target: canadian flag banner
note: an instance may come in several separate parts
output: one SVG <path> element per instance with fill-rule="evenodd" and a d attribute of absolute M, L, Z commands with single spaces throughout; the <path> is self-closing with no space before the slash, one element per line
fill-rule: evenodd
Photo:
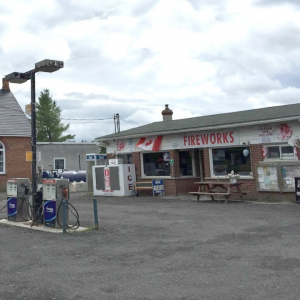
<path fill-rule="evenodd" d="M 142 149 L 146 150 L 159 151 L 163 136 L 160 135 L 155 137 L 151 137 L 143 138 L 145 137 L 140 138 L 140 139 L 136 145 L 136 147 L 142 148 Z"/>

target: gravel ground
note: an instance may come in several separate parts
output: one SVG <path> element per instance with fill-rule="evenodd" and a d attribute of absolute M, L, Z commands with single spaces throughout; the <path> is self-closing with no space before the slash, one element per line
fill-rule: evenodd
<path fill-rule="evenodd" d="M 98 197 L 99 229 L 67 234 L 54 234 L 0 224 L 1 245 L 0 250 L 1 271 L 0 276 L 0 300 L 83 299 L 218 299 L 226 300 L 273 299 L 298 300 L 300 296 L 300 235 L 300 207 L 296 204 L 260 204 L 233 202 L 227 204 L 208 201 L 197 203 L 193 197 Z M 92 197 L 88 197 L 81 193 L 71 194 L 71 200 L 79 212 L 82 226 L 93 228 L 93 212 Z M 6 211 L 0 211 L 0 219 L 6 217 Z"/>

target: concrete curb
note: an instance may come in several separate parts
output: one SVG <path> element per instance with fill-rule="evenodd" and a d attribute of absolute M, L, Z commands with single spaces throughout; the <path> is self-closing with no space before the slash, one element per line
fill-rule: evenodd
<path fill-rule="evenodd" d="M 31 221 L 19 222 L 11 222 L 6 219 L 1 219 L 0 222 L 0 224 L 19 227 L 36 230 L 45 232 L 56 233 L 63 233 L 62 227 L 61 229 L 59 229 L 48 227 L 42 226 L 44 225 L 38 226 L 32 226 L 31 228 Z M 76 229 L 67 229 L 67 232 L 78 232 L 86 230 L 88 228 L 82 227 L 80 227 Z"/>

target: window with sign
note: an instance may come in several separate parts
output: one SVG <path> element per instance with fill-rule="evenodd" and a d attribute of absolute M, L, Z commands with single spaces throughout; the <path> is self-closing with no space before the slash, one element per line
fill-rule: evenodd
<path fill-rule="evenodd" d="M 66 159 L 64 158 L 54 158 L 54 169 L 58 170 L 62 170 L 66 169 Z"/>
<path fill-rule="evenodd" d="M 187 151 L 180 151 L 179 154 L 180 171 L 180 175 L 183 176 L 192 176 L 193 174 L 193 151 L 191 150 Z"/>
<path fill-rule="evenodd" d="M 231 148 L 213 148 L 210 153 L 212 165 L 211 163 L 211 170 L 212 176 L 226 176 L 233 171 L 241 176 L 251 176 L 252 174 L 251 164 L 250 149 L 247 147 L 235 147 Z"/>
<path fill-rule="evenodd" d="M 170 167 L 169 163 L 170 157 L 169 152 L 155 152 L 151 153 L 142 153 L 142 161 L 143 171 L 145 176 L 170 176 Z"/>
<path fill-rule="evenodd" d="M 5 173 L 5 150 L 4 146 L 2 142 L 0 142 L 0 173 Z"/>
<path fill-rule="evenodd" d="M 131 164 L 132 162 L 132 154 L 118 154 L 117 156 L 118 160 L 119 158 L 123 159 L 123 163 L 126 164 Z"/>

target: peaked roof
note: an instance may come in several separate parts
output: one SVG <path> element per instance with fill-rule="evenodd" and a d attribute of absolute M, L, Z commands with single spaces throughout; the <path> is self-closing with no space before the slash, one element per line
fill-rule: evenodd
<path fill-rule="evenodd" d="M 238 127 L 269 123 L 282 121 L 295 120 L 300 118 L 300 103 L 270 107 L 234 112 L 211 115 L 191 118 L 167 121 L 156 122 L 117 133 L 99 137 L 96 139 L 105 140 L 109 140 L 117 138 L 130 138 L 144 136 L 163 134 L 169 134 L 181 132 L 197 131 L 223 128 Z"/>
<path fill-rule="evenodd" d="M 0 136 L 10 136 L 27 137 L 31 137 L 31 126 L 29 122 L 12 92 L 0 88 Z"/>

